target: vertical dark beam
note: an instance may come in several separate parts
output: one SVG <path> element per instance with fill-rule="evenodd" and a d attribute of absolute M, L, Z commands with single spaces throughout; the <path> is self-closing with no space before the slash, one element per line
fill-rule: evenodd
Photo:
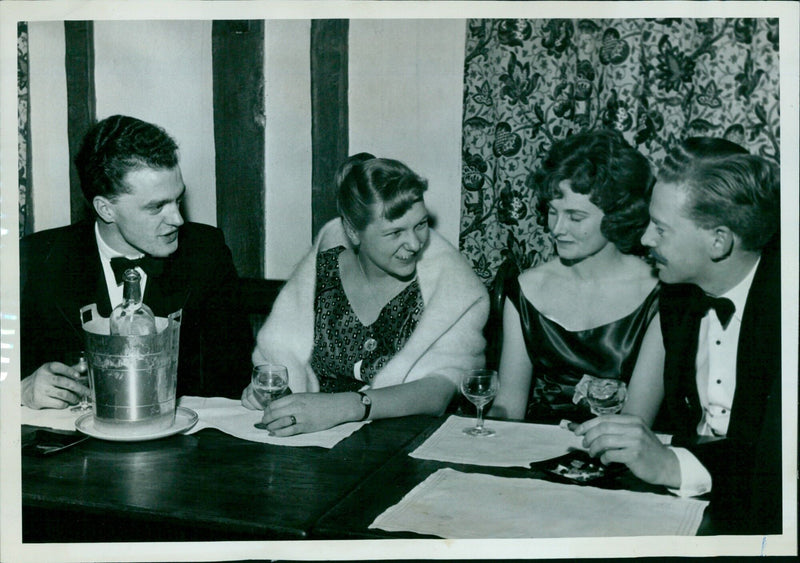
<path fill-rule="evenodd" d="M 65 59 L 68 111 L 68 137 L 70 161 L 70 212 L 72 223 L 89 215 L 89 210 L 81 192 L 79 179 L 73 163 L 81 141 L 88 128 L 96 121 L 96 111 L 93 22 L 89 21 L 65 21 Z"/>
<path fill-rule="evenodd" d="M 264 54 L 264 20 L 236 20 L 232 21 L 213 21 L 212 28 L 214 128 L 216 166 L 217 224 L 224 232 L 239 275 L 243 277 L 263 277 L 264 269 L 265 232 L 264 224 L 265 210 L 265 135 L 263 58 Z"/>
<path fill-rule="evenodd" d="M 335 190 L 333 184 L 333 179 L 336 168 L 347 157 L 349 144 L 348 131 L 348 42 L 349 20 L 312 20 L 311 29 L 311 97 L 312 119 L 312 225 L 314 237 L 326 222 L 337 215 Z"/>

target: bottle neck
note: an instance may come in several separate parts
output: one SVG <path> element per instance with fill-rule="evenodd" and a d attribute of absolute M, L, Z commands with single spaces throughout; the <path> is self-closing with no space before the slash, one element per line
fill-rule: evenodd
<path fill-rule="evenodd" d="M 142 295 L 140 282 L 142 277 L 134 270 L 128 270 L 125 274 L 123 285 L 123 305 L 126 307 L 136 307 L 141 305 L 142 301 Z"/>

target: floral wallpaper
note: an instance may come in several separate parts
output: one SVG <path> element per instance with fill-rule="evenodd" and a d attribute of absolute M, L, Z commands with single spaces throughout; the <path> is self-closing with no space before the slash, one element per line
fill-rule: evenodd
<path fill-rule="evenodd" d="M 28 79 L 29 72 L 28 39 L 28 30 L 26 22 L 19 22 L 18 27 L 17 54 L 18 70 L 18 166 L 19 190 L 19 237 L 32 231 L 32 209 L 30 205 L 28 196 L 29 188 L 29 141 L 30 137 L 29 120 L 29 102 Z"/>
<path fill-rule="evenodd" d="M 554 249 L 543 226 L 537 222 L 537 207 L 532 188 L 532 174 L 554 141 L 580 130 L 602 126 L 619 129 L 629 142 L 658 166 L 670 146 L 689 136 L 702 135 L 728 138 L 755 153 L 779 160 L 779 60 L 777 19 L 670 19 L 568 20 L 468 20 L 463 98 L 461 249 L 486 284 L 490 282 L 501 263 L 511 258 L 521 270 L 554 257 Z"/>

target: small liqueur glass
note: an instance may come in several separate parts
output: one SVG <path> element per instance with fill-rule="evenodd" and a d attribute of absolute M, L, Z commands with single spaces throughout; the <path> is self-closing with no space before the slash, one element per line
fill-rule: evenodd
<path fill-rule="evenodd" d="M 476 424 L 472 427 L 465 428 L 463 432 L 471 436 L 482 437 L 494 436 L 495 431 L 484 427 L 483 414 L 483 408 L 496 396 L 499 386 L 498 374 L 495 370 L 485 369 L 467 371 L 462 377 L 460 385 L 460 389 L 463 395 L 472 403 L 476 406 L 477 410 Z"/>
<path fill-rule="evenodd" d="M 262 364 L 254 367 L 252 372 L 251 383 L 254 396 L 264 411 L 274 399 L 279 398 L 285 394 L 288 387 L 288 371 L 285 365 L 274 364 Z M 255 428 L 266 429 L 266 425 L 262 422 L 254 423 Z"/>
<path fill-rule="evenodd" d="M 81 351 L 80 353 L 71 355 L 67 360 L 70 366 L 81 374 L 75 380 L 90 388 L 89 368 L 85 352 Z M 92 404 L 90 395 L 82 395 L 78 404 L 69 409 L 74 412 L 88 412 L 92 410 Z"/>
<path fill-rule="evenodd" d="M 595 378 L 589 384 L 587 388 L 586 398 L 592 413 L 598 416 L 619 413 L 622 409 L 627 397 L 627 393 L 626 384 L 622 381 L 615 379 L 609 379 Z"/>

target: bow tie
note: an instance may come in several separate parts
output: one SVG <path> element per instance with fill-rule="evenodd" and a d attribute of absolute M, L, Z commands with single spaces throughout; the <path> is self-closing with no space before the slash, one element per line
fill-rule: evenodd
<path fill-rule="evenodd" d="M 716 298 L 706 294 L 700 297 L 700 309 L 704 314 L 710 309 L 714 309 L 724 330 L 726 329 L 735 311 L 735 306 L 731 300 L 726 298 Z"/>
<path fill-rule="evenodd" d="M 110 262 L 115 278 L 117 285 L 122 284 L 124 272 L 128 269 L 139 267 L 149 276 L 159 277 L 163 272 L 165 259 L 146 255 L 140 258 L 132 260 L 124 257 L 116 257 L 111 259 Z"/>

